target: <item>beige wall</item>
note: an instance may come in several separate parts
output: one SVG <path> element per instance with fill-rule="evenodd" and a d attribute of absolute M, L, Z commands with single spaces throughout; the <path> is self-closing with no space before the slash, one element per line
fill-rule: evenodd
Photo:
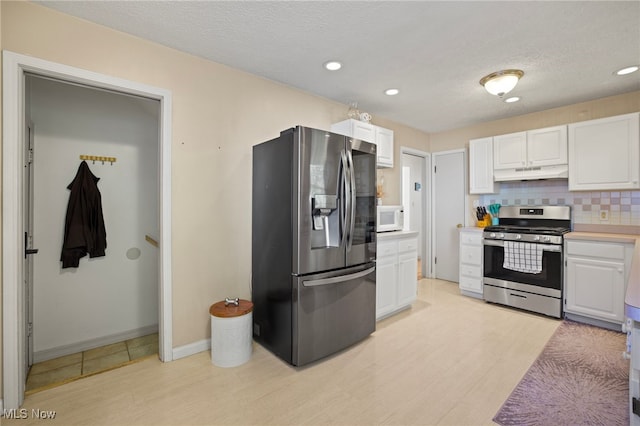
<path fill-rule="evenodd" d="M 346 119 L 347 106 L 305 93 L 301 91 L 62 14 L 32 3 L 18 2 L 0 2 L 2 33 L 2 49 L 171 90 L 173 97 L 172 193 L 173 235 L 173 314 L 174 346 L 180 346 L 210 337 L 208 308 L 213 303 L 226 297 L 250 298 L 251 192 L 251 146 L 276 136 L 280 131 L 298 124 L 325 129 L 332 123 Z M 373 122 L 395 130 L 397 156 L 401 144 L 425 150 L 429 135 L 391 122 L 377 120 Z M 386 171 L 393 181 L 396 171 Z"/>
<path fill-rule="evenodd" d="M 383 168 L 378 169 L 378 179 L 384 178 L 384 184 L 382 202 L 386 205 L 396 205 L 401 203 L 401 158 L 400 151 L 402 147 L 406 147 L 425 152 L 429 152 L 429 135 L 422 132 L 411 128 L 398 126 L 386 119 L 373 117 L 374 124 L 384 127 L 394 129 L 394 165 L 393 169 Z"/>
<path fill-rule="evenodd" d="M 493 121 L 440 133 L 430 134 L 431 151 L 434 152 L 467 147 L 469 139 L 491 136 L 582 121 L 633 112 L 640 111 L 640 91 L 629 93 L 571 105 L 505 119 Z"/>

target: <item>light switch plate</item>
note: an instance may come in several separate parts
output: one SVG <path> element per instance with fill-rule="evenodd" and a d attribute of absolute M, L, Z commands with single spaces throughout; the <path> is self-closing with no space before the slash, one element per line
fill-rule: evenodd
<path fill-rule="evenodd" d="M 600 221 L 608 221 L 609 219 L 609 211 L 607 210 L 601 210 L 600 213 Z"/>

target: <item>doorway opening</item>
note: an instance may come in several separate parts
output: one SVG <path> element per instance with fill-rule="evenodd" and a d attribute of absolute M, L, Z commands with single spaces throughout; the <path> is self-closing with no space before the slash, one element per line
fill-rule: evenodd
<path fill-rule="evenodd" d="M 158 335 L 158 248 L 144 239 L 146 235 L 158 238 L 158 135 L 159 101 L 71 84 L 26 73 L 25 116 L 29 123 L 30 147 L 26 156 L 32 184 L 24 189 L 32 195 L 24 213 L 31 255 L 25 257 L 30 273 L 25 281 L 28 298 L 26 305 L 29 336 L 27 352 L 32 361 L 27 378 L 26 391 L 111 369 L 140 357 L 140 337 Z M 104 219 L 107 243 L 105 256 L 92 258 L 82 256 L 75 267 L 62 268 L 59 261 L 65 230 L 70 227 L 68 206 L 73 206 L 75 198 L 69 186 L 77 170 L 82 170 L 98 180 L 96 186 L 101 198 L 100 216 Z M 145 344 L 144 353 L 158 353 L 157 340 L 154 349 Z M 106 159 L 112 161 L 95 161 L 90 158 Z"/>
<path fill-rule="evenodd" d="M 3 51 L 3 181 L 3 237 L 3 271 L 3 335 L 3 401 L 5 409 L 16 409 L 23 403 L 28 363 L 28 348 L 27 295 L 23 284 L 25 276 L 23 261 L 25 250 L 30 247 L 24 237 L 25 226 L 23 197 L 25 193 L 25 179 L 23 173 L 26 156 L 24 147 L 26 123 L 25 85 L 26 73 L 97 89 L 153 99 L 160 102 L 160 116 L 158 122 L 158 186 L 157 190 L 158 220 L 158 263 L 157 267 L 158 305 L 159 356 L 162 361 L 172 361 L 171 296 L 171 139 L 171 93 L 166 90 L 75 68 L 11 52 Z"/>
<path fill-rule="evenodd" d="M 418 269 L 417 274 L 419 278 L 426 278 L 431 277 L 431 246 L 430 242 L 431 236 L 430 228 L 431 218 L 429 203 L 431 195 L 430 174 L 431 157 L 429 153 L 401 146 L 401 193 L 404 215 L 405 229 L 418 232 Z"/>

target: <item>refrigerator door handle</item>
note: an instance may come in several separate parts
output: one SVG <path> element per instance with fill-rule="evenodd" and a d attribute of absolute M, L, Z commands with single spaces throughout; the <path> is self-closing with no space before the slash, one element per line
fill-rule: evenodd
<path fill-rule="evenodd" d="M 343 210 L 340 218 L 341 220 L 341 247 L 344 245 L 347 234 L 348 221 L 348 213 L 350 209 L 350 202 L 347 194 L 349 193 L 348 164 L 347 156 L 344 150 L 341 153 L 341 164 L 340 189 L 342 192 L 342 197 L 341 206 Z"/>
<path fill-rule="evenodd" d="M 365 270 L 351 274 L 328 278 L 315 280 L 303 281 L 303 287 L 309 287 L 327 285 L 334 284 L 347 281 L 354 279 L 360 278 L 369 274 L 375 271 L 375 267 L 372 267 Z"/>
<path fill-rule="evenodd" d="M 349 216 L 349 220 L 347 240 L 347 250 L 350 250 L 352 246 L 354 229 L 355 217 L 356 199 L 356 195 L 355 176 L 353 168 L 353 159 L 352 154 L 350 149 L 347 153 L 348 166 L 349 174 L 349 189 L 348 200 L 350 200 L 347 212 Z"/>

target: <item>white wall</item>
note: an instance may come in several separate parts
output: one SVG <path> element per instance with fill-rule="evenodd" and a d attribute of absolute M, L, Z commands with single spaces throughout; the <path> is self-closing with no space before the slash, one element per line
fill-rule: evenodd
<path fill-rule="evenodd" d="M 145 241 L 145 234 L 158 237 L 157 178 L 158 146 L 158 102 L 34 78 L 31 85 L 31 117 L 35 128 L 34 247 L 41 251 L 35 256 L 34 273 L 34 349 L 37 361 L 39 352 L 70 346 L 158 325 L 158 249 Z M 60 255 L 63 239 L 66 210 L 70 192 L 66 187 L 75 177 L 80 161 L 80 154 L 116 157 L 114 165 L 88 162 L 90 169 L 99 178 L 98 187 L 102 195 L 103 212 L 107 236 L 106 257 L 91 259 L 87 256 L 81 259 L 79 268 L 61 269 Z M 125 254 L 131 248 L 140 248 L 141 254 L 137 260 L 129 260 Z"/>

